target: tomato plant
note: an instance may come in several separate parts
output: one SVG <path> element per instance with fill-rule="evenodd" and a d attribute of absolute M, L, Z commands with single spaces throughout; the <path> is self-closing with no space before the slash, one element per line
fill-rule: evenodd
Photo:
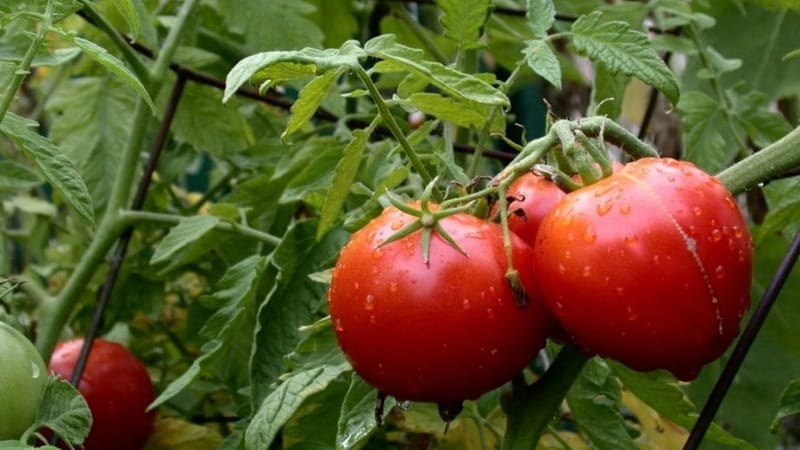
<path fill-rule="evenodd" d="M 752 240 L 742 214 L 731 195 L 719 181 L 686 162 L 647 158 L 631 163 L 613 176 L 566 195 L 543 221 L 535 246 L 535 269 L 545 300 L 573 340 L 587 352 L 611 357 L 639 370 L 668 369 L 681 379 L 694 379 L 702 366 L 720 356 L 738 333 L 740 321 L 749 305 L 752 264 Z"/>
<path fill-rule="evenodd" d="M 34 421 L 35 415 L 43 394 L 47 379 L 47 370 L 39 352 L 29 340 L 17 330 L 4 322 L 0 322 L 0 402 L 3 406 L 0 410 L 0 440 L 17 439 Z"/>
<path fill-rule="evenodd" d="M 141 450 L 152 431 L 155 413 L 146 409 L 154 399 L 153 387 L 145 365 L 120 344 L 97 338 L 94 342 L 82 376 L 77 388 L 86 399 L 92 414 L 93 424 L 84 446 L 88 450 L 98 450 L 112 448 L 127 450 Z M 84 341 L 80 338 L 58 343 L 49 364 L 50 371 L 67 379 L 71 377 Z"/>
<path fill-rule="evenodd" d="M 422 230 L 383 245 L 385 241 L 412 222 L 416 218 L 389 206 L 382 214 L 356 233 L 342 250 L 333 273 L 329 294 L 331 316 L 340 345 L 357 373 L 380 390 L 402 400 L 414 400 L 447 404 L 475 398 L 509 380 L 529 363 L 543 346 L 551 327 L 552 319 L 537 296 L 532 269 L 532 250 L 519 237 L 512 235 L 513 261 L 526 292 L 530 294 L 527 303 L 521 307 L 505 277 L 508 266 L 503 246 L 502 229 L 497 225 L 460 212 L 442 219 L 439 223 L 459 246 L 461 251 L 434 231 L 431 239 L 427 264 L 422 244 Z"/>

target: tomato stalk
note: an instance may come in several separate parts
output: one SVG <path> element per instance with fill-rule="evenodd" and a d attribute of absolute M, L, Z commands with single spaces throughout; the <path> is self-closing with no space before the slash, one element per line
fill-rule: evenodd
<path fill-rule="evenodd" d="M 732 193 L 737 194 L 760 183 L 766 182 L 771 178 L 799 165 L 800 165 L 800 126 L 777 141 L 720 172 L 717 176 L 720 180 Z"/>
<path fill-rule="evenodd" d="M 588 360 L 576 346 L 568 345 L 562 349 L 549 369 L 533 384 L 516 388 L 508 406 L 507 427 L 501 450 L 528 449 L 535 448 L 541 437 L 557 412 L 567 393 Z"/>

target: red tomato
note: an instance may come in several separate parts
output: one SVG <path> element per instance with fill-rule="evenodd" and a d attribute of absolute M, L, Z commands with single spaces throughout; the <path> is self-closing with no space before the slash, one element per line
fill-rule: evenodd
<path fill-rule="evenodd" d="M 531 245 L 535 242 L 536 233 L 543 218 L 555 205 L 558 201 L 566 195 L 556 184 L 540 175 L 529 172 L 513 181 L 507 191 L 507 197 L 515 199 L 508 204 L 509 215 L 508 220 L 509 229 Z M 500 209 L 496 206 L 493 210 L 492 215 Z"/>
<path fill-rule="evenodd" d="M 544 299 L 574 342 L 588 352 L 610 357 L 638 370 L 667 369 L 684 381 L 695 378 L 702 366 L 720 356 L 739 332 L 740 321 L 749 304 L 752 264 L 752 242 L 745 222 L 732 196 L 718 180 L 688 163 L 667 159 L 646 158 L 629 164 L 613 176 L 567 195 L 542 222 L 535 246 L 535 271 Z"/>
<path fill-rule="evenodd" d="M 499 225 L 465 214 L 456 214 L 438 222 L 467 254 L 462 254 L 434 232 L 431 239 L 429 264 L 423 262 L 420 231 L 380 247 L 388 237 L 413 221 L 413 217 L 390 207 L 354 235 L 342 250 L 333 273 L 329 294 L 330 310 L 339 344 L 357 373 L 382 392 L 403 400 L 453 403 L 475 398 L 507 381 L 522 370 L 537 354 L 554 322 L 538 297 L 532 295 L 526 306 L 520 307 L 504 276 L 508 269 Z M 513 262 L 528 293 L 535 293 L 531 248 L 513 234 Z"/>
<path fill-rule="evenodd" d="M 86 450 L 141 450 L 153 429 L 154 412 L 146 412 L 146 408 L 154 399 L 154 390 L 145 366 L 132 354 L 120 344 L 96 338 L 78 388 L 85 398 L 92 413 L 93 423 L 90 433 L 84 444 Z M 69 380 L 83 345 L 83 339 L 75 339 L 57 344 L 49 365 L 51 372 Z"/>

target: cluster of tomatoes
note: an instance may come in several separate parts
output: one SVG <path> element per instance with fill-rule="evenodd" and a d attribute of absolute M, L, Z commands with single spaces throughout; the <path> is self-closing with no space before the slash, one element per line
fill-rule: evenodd
<path fill-rule="evenodd" d="M 753 244 L 742 214 L 728 190 L 716 179 L 688 163 L 669 159 L 645 158 L 623 166 L 611 176 L 567 194 L 546 179 L 530 172 L 514 181 L 508 189 L 511 259 L 504 248 L 503 229 L 497 223 L 460 212 L 439 220 L 437 224 L 452 240 L 433 232 L 427 245 L 422 230 L 396 238 L 397 233 L 418 219 L 391 206 L 355 234 L 341 252 L 333 274 L 329 294 L 330 313 L 341 348 L 357 373 L 384 393 L 402 400 L 425 401 L 448 405 L 476 397 L 507 382 L 531 363 L 548 338 L 574 343 L 588 355 L 608 356 L 638 370 L 667 369 L 683 380 L 694 379 L 703 365 L 721 356 L 738 333 L 740 321 L 749 304 Z M 507 280 L 509 258 L 527 296 L 521 303 Z"/>

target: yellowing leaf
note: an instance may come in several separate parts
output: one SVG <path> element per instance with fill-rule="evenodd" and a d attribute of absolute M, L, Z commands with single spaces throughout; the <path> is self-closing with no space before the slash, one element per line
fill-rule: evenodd
<path fill-rule="evenodd" d="M 206 427 L 187 422 L 179 419 L 171 418 L 159 418 L 155 424 L 154 431 L 143 450 L 213 450 L 219 447 L 222 441 L 222 437 L 218 432 Z"/>

